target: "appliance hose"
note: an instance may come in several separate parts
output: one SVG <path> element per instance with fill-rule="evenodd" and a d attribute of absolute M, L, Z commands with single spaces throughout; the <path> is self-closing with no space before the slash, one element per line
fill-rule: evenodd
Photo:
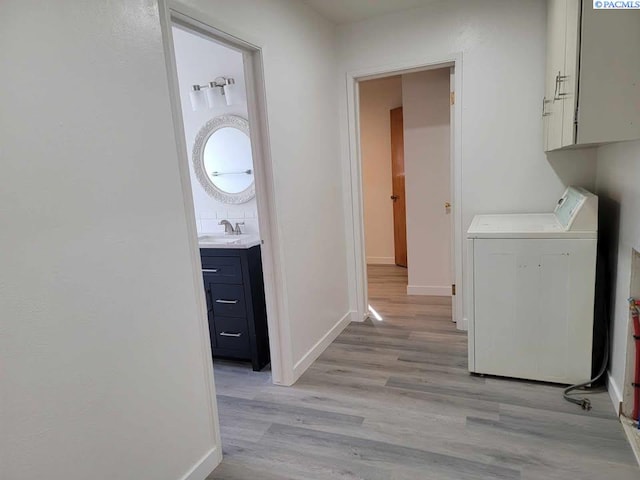
<path fill-rule="evenodd" d="M 605 331 L 605 339 L 603 357 L 600 369 L 598 373 L 595 377 L 588 381 L 570 386 L 563 391 L 563 396 L 565 400 L 580 406 L 584 410 L 591 410 L 591 403 L 589 399 L 585 397 L 581 398 L 576 398 L 570 395 L 571 392 L 575 390 L 584 390 L 588 388 L 588 386 L 598 381 L 605 373 L 608 365 L 609 353 L 609 329 L 607 324 Z"/>

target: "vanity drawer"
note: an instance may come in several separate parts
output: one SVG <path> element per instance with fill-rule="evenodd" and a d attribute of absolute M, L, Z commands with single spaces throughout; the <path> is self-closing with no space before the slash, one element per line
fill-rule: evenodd
<path fill-rule="evenodd" d="M 248 327 L 246 318 L 216 317 L 214 323 L 215 341 L 211 342 L 219 349 L 242 351 L 249 351 L 250 344 L 248 331 Z"/>
<path fill-rule="evenodd" d="M 228 284 L 242 284 L 242 276 L 241 261 L 239 257 L 217 256 L 205 256 L 201 256 L 203 274 L 205 274 L 212 282 Z"/>
<path fill-rule="evenodd" d="M 210 284 L 210 289 L 211 295 L 210 302 L 214 317 L 222 316 L 227 317 L 246 317 L 246 311 L 244 287 L 243 285 Z"/>

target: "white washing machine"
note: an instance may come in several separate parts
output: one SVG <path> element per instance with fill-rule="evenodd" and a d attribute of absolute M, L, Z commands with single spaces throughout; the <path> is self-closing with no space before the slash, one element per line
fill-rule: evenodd
<path fill-rule="evenodd" d="M 531 214 L 476 215 L 468 231 L 468 249 L 470 270 L 469 347 L 469 371 L 477 373 L 569 384 L 584 382 L 591 379 L 597 235 L 598 197 L 582 188 L 569 187 L 558 202 L 553 213 Z"/>

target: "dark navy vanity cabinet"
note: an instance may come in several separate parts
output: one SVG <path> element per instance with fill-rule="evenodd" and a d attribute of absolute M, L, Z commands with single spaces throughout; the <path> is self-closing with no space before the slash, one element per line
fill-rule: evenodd
<path fill-rule="evenodd" d="M 250 360 L 254 371 L 259 371 L 270 362 L 266 309 L 260 245 L 245 249 L 221 248 L 200 248 L 205 292 L 206 296 L 210 334 L 213 356 L 245 360 Z"/>

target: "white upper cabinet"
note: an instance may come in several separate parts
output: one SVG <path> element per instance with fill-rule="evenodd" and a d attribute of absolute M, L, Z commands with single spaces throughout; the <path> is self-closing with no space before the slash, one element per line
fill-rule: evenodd
<path fill-rule="evenodd" d="M 568 147 L 585 146 L 640 138 L 640 55 L 638 51 L 640 44 L 640 10 L 595 10 L 591 0 L 548 0 L 547 11 L 547 60 L 545 82 L 545 94 L 542 106 L 544 141 L 545 152 Z"/>

